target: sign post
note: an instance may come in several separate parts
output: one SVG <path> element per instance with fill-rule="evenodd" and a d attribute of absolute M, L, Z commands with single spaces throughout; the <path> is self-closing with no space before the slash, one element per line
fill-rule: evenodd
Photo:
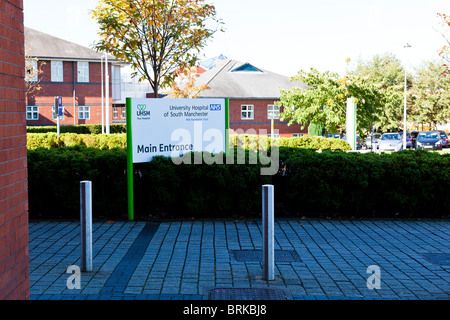
<path fill-rule="evenodd" d="M 208 152 L 212 154 L 228 153 L 228 99 L 172 99 L 150 98 L 146 99 L 134 98 L 126 98 L 127 118 L 127 172 L 128 194 L 128 214 L 129 220 L 134 220 L 134 207 L 133 164 L 148 162 L 155 156 L 178 158 L 189 152 Z M 198 163 L 198 159 L 194 159 L 194 163 Z M 181 162 L 187 160 L 182 158 Z"/>
<path fill-rule="evenodd" d="M 357 105 L 353 98 L 348 98 L 347 101 L 346 125 L 346 131 L 347 141 L 352 149 L 352 150 L 356 150 L 356 125 Z"/>
<path fill-rule="evenodd" d="M 63 115 L 62 102 L 62 97 L 55 97 L 54 104 L 54 114 L 57 120 L 57 135 L 61 134 L 60 133 L 60 117 L 64 116 Z"/>

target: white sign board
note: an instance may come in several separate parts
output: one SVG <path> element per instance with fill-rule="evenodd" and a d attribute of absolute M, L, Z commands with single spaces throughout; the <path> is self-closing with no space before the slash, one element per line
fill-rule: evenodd
<path fill-rule="evenodd" d="M 175 157 L 191 151 L 207 151 L 214 154 L 226 151 L 226 99 L 166 99 L 162 98 L 138 99 L 127 99 L 127 113 L 127 117 L 131 117 L 131 134 L 133 163 L 149 162 L 155 156 L 159 155 L 171 157 Z"/>

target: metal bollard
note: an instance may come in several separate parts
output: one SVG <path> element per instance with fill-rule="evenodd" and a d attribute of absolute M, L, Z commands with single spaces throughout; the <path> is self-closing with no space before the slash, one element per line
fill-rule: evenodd
<path fill-rule="evenodd" d="M 80 209 L 81 231 L 81 271 L 85 272 L 92 271 L 93 267 L 92 262 L 92 181 L 80 181 Z"/>
<path fill-rule="evenodd" d="M 263 230 L 263 273 L 265 281 L 274 280 L 274 185 L 262 185 L 262 214 L 263 222 L 262 220 Z"/>

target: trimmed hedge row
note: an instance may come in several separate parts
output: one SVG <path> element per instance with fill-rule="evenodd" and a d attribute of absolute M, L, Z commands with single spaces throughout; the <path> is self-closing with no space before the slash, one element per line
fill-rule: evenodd
<path fill-rule="evenodd" d="M 318 136 L 304 136 L 300 137 L 280 138 L 276 139 L 279 147 L 283 147 L 298 148 L 320 150 L 324 150 L 328 149 L 333 150 L 351 150 L 351 148 L 347 141 L 341 139 L 317 137 Z M 272 140 L 268 136 L 248 135 L 230 135 L 230 146 L 247 148 L 251 150 L 263 150 L 270 149 Z"/>
<path fill-rule="evenodd" d="M 48 148 L 56 148 L 60 147 L 81 145 L 103 149 L 104 148 L 125 148 L 127 143 L 126 140 L 126 133 L 105 135 L 103 134 L 87 134 L 65 133 L 59 135 L 51 132 L 49 133 L 27 133 L 27 149 L 33 149 L 41 147 Z M 303 148 L 307 149 L 324 150 L 328 149 L 335 150 L 351 150 L 349 144 L 345 141 L 340 139 L 302 136 L 303 137 L 281 138 L 277 140 L 280 147 Z M 249 135 L 230 135 L 230 147 L 240 147 L 252 150 L 266 150 L 271 147 L 271 139 L 265 136 Z"/>
<path fill-rule="evenodd" d="M 287 174 L 283 176 L 274 177 L 278 188 L 278 201 L 283 203 L 296 214 L 312 213 L 317 216 L 347 216 L 370 217 L 374 216 L 433 217 L 449 216 L 450 212 L 449 192 L 450 188 L 450 154 L 441 155 L 435 152 L 407 150 L 391 154 L 359 153 L 348 153 L 340 151 L 324 151 L 320 153 L 303 150 L 291 150 L 281 150 L 281 157 L 287 159 L 285 163 Z"/>
<path fill-rule="evenodd" d="M 361 217 L 384 216 L 419 217 L 437 217 L 448 216 L 450 212 L 448 193 L 450 189 L 450 154 L 440 154 L 424 151 L 407 150 L 390 154 L 362 154 L 328 150 L 320 153 L 310 150 L 288 147 L 280 147 L 280 170 L 275 176 L 261 176 L 261 164 L 247 164 L 252 151 L 246 150 L 246 164 L 230 164 L 223 158 L 223 164 L 187 164 L 175 165 L 171 158 L 155 157 L 150 163 L 134 164 L 135 219 L 154 217 L 163 218 L 219 218 L 259 216 L 261 209 L 261 184 L 272 183 L 275 187 L 276 216 L 288 215 L 317 217 L 324 216 Z M 93 180 L 93 216 L 112 219 L 127 218 L 126 151 L 118 148 L 104 150 L 81 146 L 50 149 L 40 148 L 28 151 L 29 189 L 29 210 L 31 218 L 79 218 L 79 182 L 83 180 Z M 235 162 L 239 153 L 235 147 Z"/>
<path fill-rule="evenodd" d="M 175 165 L 169 157 L 155 157 L 150 163 L 134 164 L 134 190 L 136 218 L 158 217 L 162 218 L 179 217 L 200 217 L 208 218 L 258 215 L 259 211 L 261 185 L 270 182 L 270 177 L 260 175 L 261 164 L 249 165 L 187 164 Z M 88 180 L 93 181 L 93 212 L 96 217 L 113 218 L 127 218 L 126 151 L 121 149 L 107 149 L 103 150 L 81 146 L 50 149 L 40 148 L 28 151 L 29 191 L 29 210 L 31 218 L 57 217 L 72 218 L 79 218 L 79 181 Z M 248 164 L 249 151 L 246 151 L 246 160 Z"/>
<path fill-rule="evenodd" d="M 99 134 L 87 134 L 63 133 L 59 135 L 49 132 L 51 133 L 27 133 L 27 149 L 34 149 L 42 147 L 45 148 L 51 148 L 70 147 L 79 145 L 101 149 L 126 148 L 127 142 L 126 137 L 126 133 L 110 134 L 111 135 Z"/>
<path fill-rule="evenodd" d="M 86 124 L 84 125 L 60 125 L 60 133 L 67 133 L 88 134 L 102 134 L 102 124 Z M 27 126 L 27 133 L 47 133 L 52 132 L 57 133 L 57 126 L 53 125 L 49 126 Z M 126 133 L 126 124 L 110 124 L 110 133 Z"/>

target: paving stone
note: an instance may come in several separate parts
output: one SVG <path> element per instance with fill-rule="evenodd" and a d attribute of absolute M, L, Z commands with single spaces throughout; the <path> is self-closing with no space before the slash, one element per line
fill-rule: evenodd
<path fill-rule="evenodd" d="M 269 282 L 262 279 L 262 265 L 259 261 L 238 262 L 230 252 L 237 250 L 262 251 L 261 222 L 254 220 L 204 221 L 172 221 L 162 222 L 153 228 L 153 237 L 143 241 L 141 232 L 148 223 L 142 222 L 118 221 L 114 224 L 95 222 L 93 228 L 95 273 L 82 274 L 81 283 L 83 290 L 74 291 L 66 289 L 66 281 L 70 275 L 64 272 L 68 265 L 79 263 L 79 222 L 31 221 L 29 231 L 30 247 L 30 299 L 35 300 L 66 299 L 149 299 L 153 300 L 172 299 L 207 299 L 204 289 L 215 287 L 249 287 L 260 286 L 286 290 L 292 299 L 450 299 L 448 281 L 450 270 L 445 256 L 449 251 L 448 245 L 450 238 L 448 220 L 318 220 L 278 219 L 275 225 L 276 250 L 295 252 L 301 261 L 276 261 L 276 280 Z M 371 274 L 365 273 L 369 265 L 378 265 L 381 270 L 381 290 L 369 290 L 365 282 Z"/>

